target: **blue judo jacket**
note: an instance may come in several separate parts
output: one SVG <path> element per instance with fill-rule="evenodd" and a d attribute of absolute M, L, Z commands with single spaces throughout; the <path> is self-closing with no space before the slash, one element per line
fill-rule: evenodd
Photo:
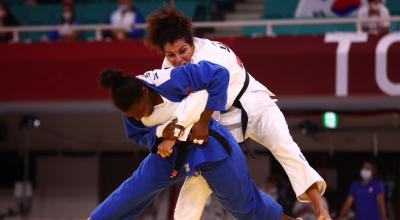
<path fill-rule="evenodd" d="M 229 80 L 229 73 L 227 69 L 219 65 L 206 61 L 202 61 L 197 64 L 189 63 L 185 65 L 169 69 L 149 71 L 137 77 L 141 80 L 150 88 L 157 92 L 162 96 L 174 102 L 181 101 L 192 92 L 203 90 L 207 90 L 209 97 L 206 106 L 207 109 L 217 111 L 224 111 L 227 100 L 227 91 Z M 198 147 L 198 145 L 190 145 L 187 154 L 185 162 L 190 168 L 188 173 L 191 174 L 197 166 L 203 163 L 221 160 L 229 156 L 222 146 L 216 147 L 216 145 L 222 145 L 218 141 L 210 137 L 208 143 Z M 144 126 L 141 122 L 123 115 L 123 119 L 127 136 L 130 140 L 139 145 L 147 148 L 153 153 L 157 151 L 157 147 L 156 126 L 150 127 Z M 226 136 L 227 130 L 212 119 L 209 124 L 210 128 L 224 136 Z"/>

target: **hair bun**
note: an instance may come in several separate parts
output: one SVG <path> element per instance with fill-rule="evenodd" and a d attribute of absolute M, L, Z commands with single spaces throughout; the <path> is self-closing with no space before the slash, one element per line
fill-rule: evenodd
<path fill-rule="evenodd" d="M 100 83 L 103 88 L 114 88 L 118 86 L 123 80 L 124 77 L 121 71 L 116 69 L 107 69 L 102 72 L 100 76 Z"/>

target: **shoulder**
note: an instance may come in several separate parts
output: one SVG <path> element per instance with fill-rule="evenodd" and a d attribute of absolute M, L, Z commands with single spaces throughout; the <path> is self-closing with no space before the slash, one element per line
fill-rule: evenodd
<path fill-rule="evenodd" d="M 165 56 L 162 64 L 162 67 L 163 69 L 173 67 L 173 66 L 168 60 Z"/>
<path fill-rule="evenodd" d="M 353 181 L 351 185 L 351 188 L 359 188 L 361 186 L 361 182 L 359 181 Z"/>
<path fill-rule="evenodd" d="M 169 68 L 165 69 L 157 69 L 145 72 L 144 74 L 136 76 L 139 79 L 145 82 L 146 83 L 154 85 L 158 87 L 159 86 L 167 81 L 171 79 L 171 71 L 174 69 L 172 68 Z"/>
<path fill-rule="evenodd" d="M 196 46 L 195 52 L 193 56 L 193 61 L 196 63 L 202 60 L 208 60 L 223 66 L 227 67 L 233 65 L 237 63 L 236 56 L 232 50 L 230 48 L 223 44 L 219 42 L 206 39 L 201 39 L 197 38 L 195 42 L 195 46 Z"/>

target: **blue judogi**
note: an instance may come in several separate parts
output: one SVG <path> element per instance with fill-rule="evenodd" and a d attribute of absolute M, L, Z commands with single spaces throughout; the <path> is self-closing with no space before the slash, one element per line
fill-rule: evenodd
<path fill-rule="evenodd" d="M 210 120 L 209 127 L 224 137 L 232 149 L 231 155 L 228 154 L 218 140 L 210 136 L 207 143 L 201 146 L 190 144 L 187 150 L 184 165 L 176 178 L 172 180 L 169 177 L 176 161 L 177 153 L 175 149 L 170 157 L 164 158 L 154 153 L 150 153 L 142 162 L 134 173 L 91 213 L 92 220 L 103 219 L 132 219 L 152 201 L 159 192 L 188 175 L 192 175 L 194 171 L 198 171 L 206 180 L 220 202 L 230 213 L 238 219 L 249 220 L 280 220 L 282 213 L 282 207 L 268 196 L 259 191 L 249 175 L 244 157 L 237 143 L 227 129 L 214 120 Z M 226 102 L 226 91 L 229 74 L 225 68 L 208 62 L 201 62 L 197 64 L 189 64 L 169 70 L 161 70 L 171 72 L 169 79 L 160 79 L 160 83 L 150 84 L 145 78 L 158 76 L 156 71 L 145 73 L 144 82 L 151 88 L 170 100 L 178 102 L 184 98 L 192 91 L 207 89 L 209 96 L 206 108 L 217 111 L 224 109 Z M 146 127 L 140 122 L 124 117 L 125 129 L 128 137 L 134 142 L 147 147 L 153 152 L 157 146 L 156 127 Z"/>
<path fill-rule="evenodd" d="M 378 202 L 377 198 L 380 193 L 384 195 L 385 191 L 384 188 L 384 184 L 380 179 L 375 178 L 371 180 L 366 184 L 365 184 L 360 181 L 356 181 L 352 183 L 350 190 L 348 194 L 349 196 L 354 198 L 355 206 L 355 220 L 382 220 L 380 213 Z"/>

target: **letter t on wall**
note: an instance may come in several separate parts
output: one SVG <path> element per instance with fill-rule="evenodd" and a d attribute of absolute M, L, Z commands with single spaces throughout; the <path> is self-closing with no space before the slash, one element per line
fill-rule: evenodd
<path fill-rule="evenodd" d="M 367 38 L 368 38 L 367 34 L 361 33 L 329 33 L 325 35 L 325 43 L 339 43 L 336 52 L 336 73 L 335 92 L 336 96 L 348 96 L 348 56 L 351 44 L 354 43 L 360 43 L 367 42 Z"/>

